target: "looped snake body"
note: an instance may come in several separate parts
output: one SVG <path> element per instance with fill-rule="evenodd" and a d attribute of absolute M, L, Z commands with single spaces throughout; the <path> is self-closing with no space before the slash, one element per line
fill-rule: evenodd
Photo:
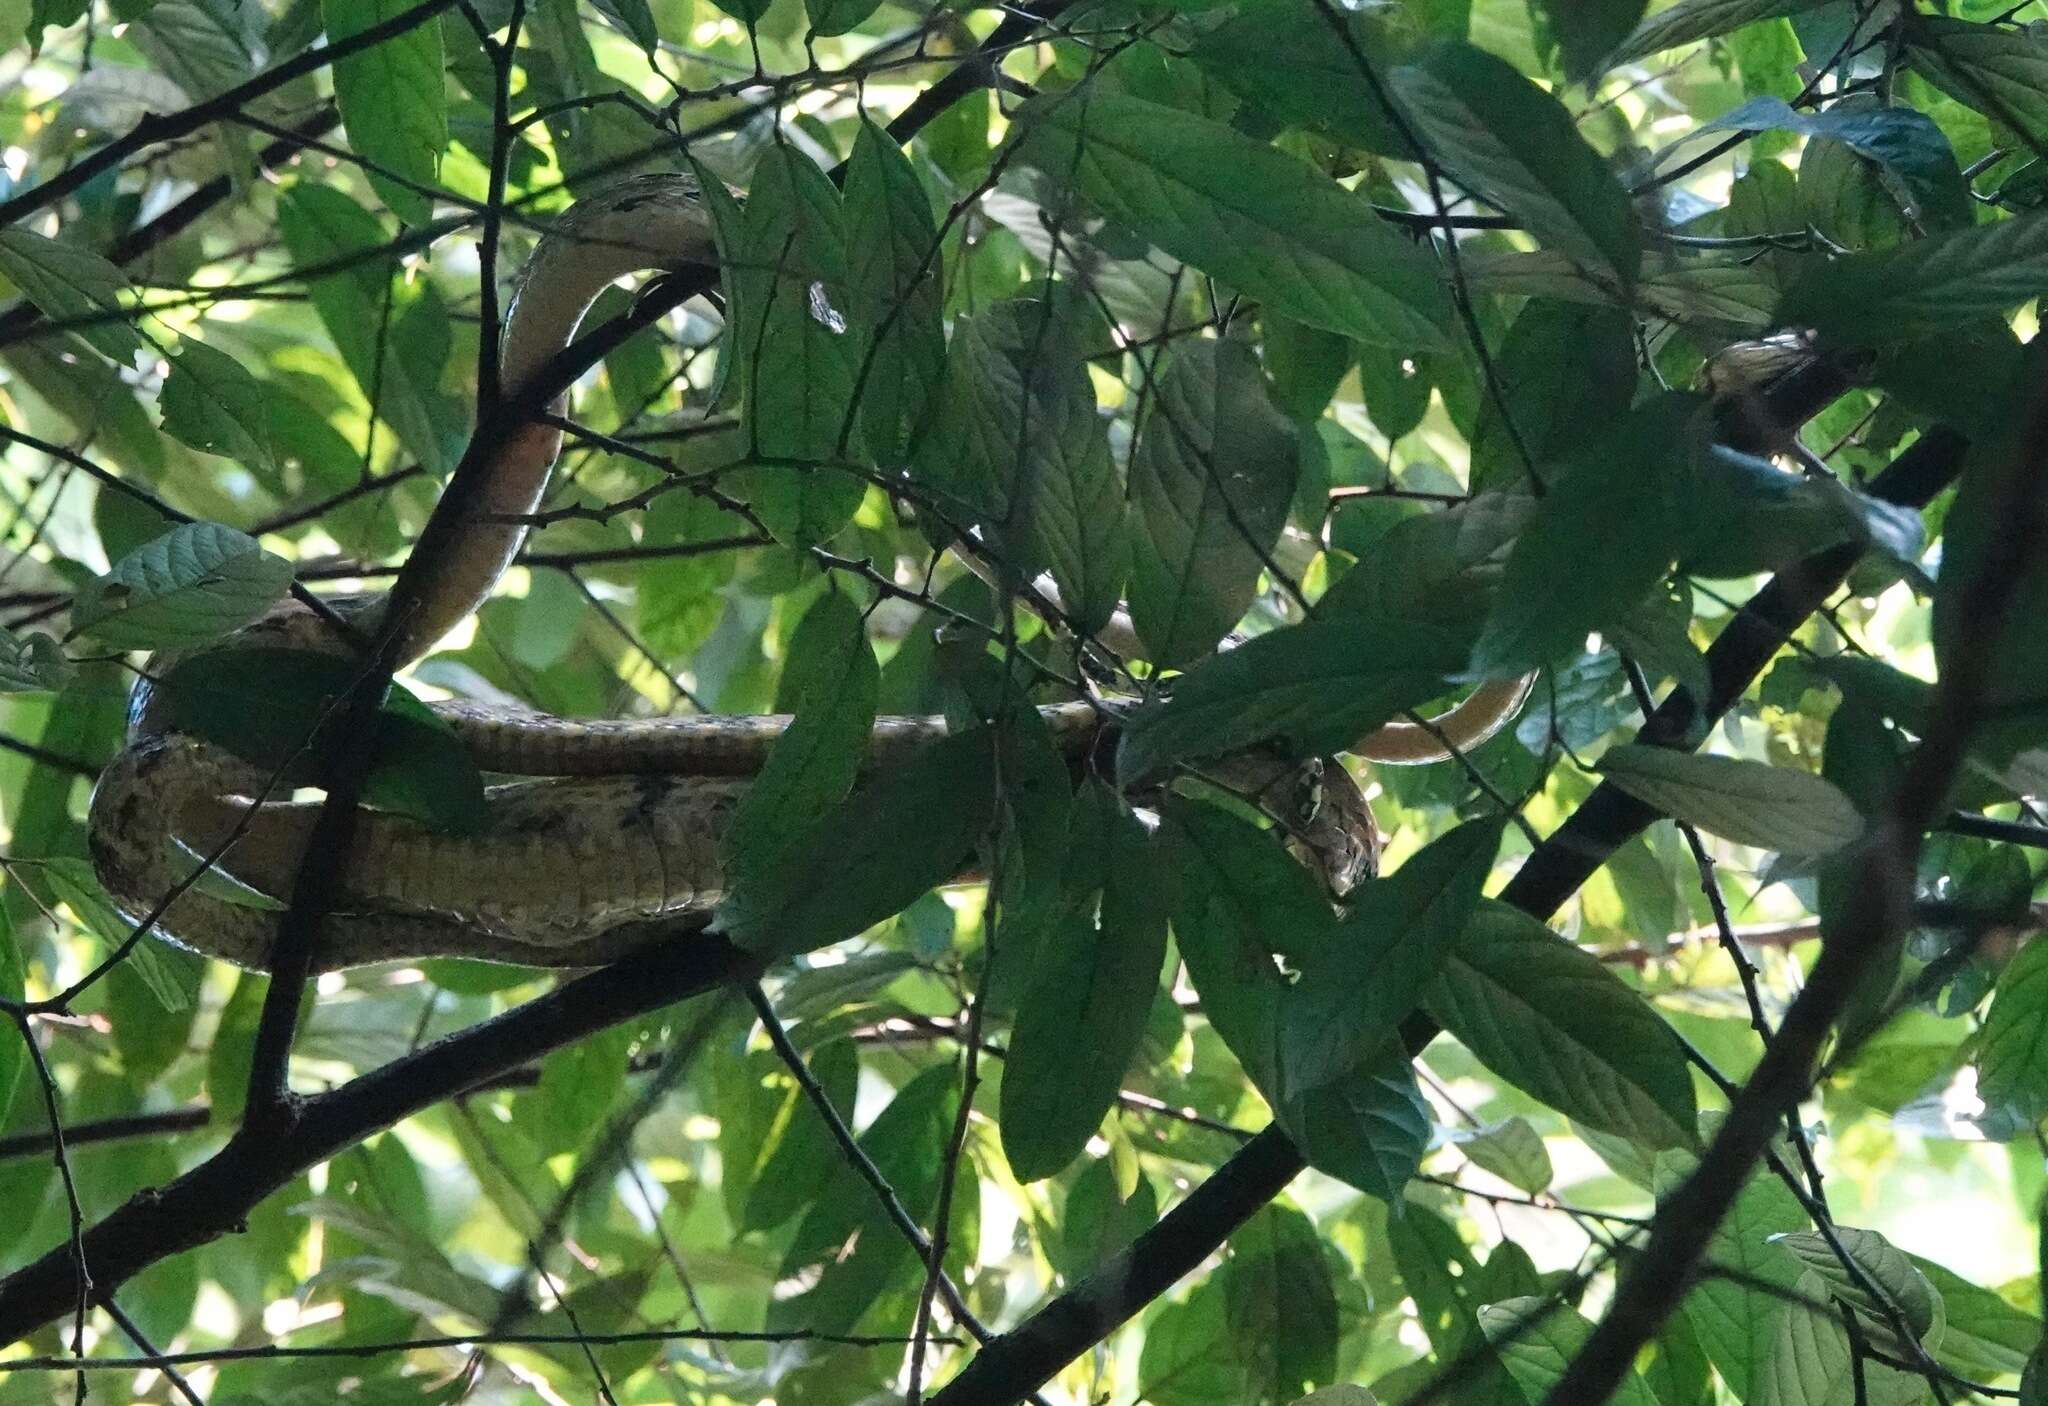
<path fill-rule="evenodd" d="M 327 916 L 319 963 L 324 969 L 423 956 L 461 956 L 548 966 L 587 966 L 610 960 L 711 912 L 724 894 L 723 836 L 743 790 L 788 718 L 711 716 L 590 723 L 453 702 L 434 706 L 484 770 L 518 778 L 488 788 L 486 823 L 477 834 L 441 835 L 410 819 L 365 809 L 346 871 L 344 900 Z M 268 774 L 222 747 L 166 726 L 147 683 L 172 661 L 157 655 L 143 672 L 129 745 L 98 780 L 88 826 L 97 871 L 112 900 L 133 923 L 154 915 L 160 933 L 198 951 L 261 970 L 277 934 L 279 911 L 191 886 L 166 903 L 208 855 L 239 884 L 276 898 L 289 895 L 312 831 L 317 803 L 264 799 Z M 631 179 L 583 202 L 544 236 L 519 278 L 502 336 L 501 387 L 514 398 L 570 340 L 602 289 L 632 273 L 717 262 L 710 220 L 692 179 L 661 173 Z M 533 421 L 510 435 L 487 472 L 483 494 L 408 624 L 403 658 L 414 659 L 487 597 L 527 532 L 515 519 L 536 511 L 564 437 L 559 427 Z M 1365 759 L 1406 764 L 1446 757 L 1435 730 L 1462 749 L 1492 735 L 1526 697 L 1526 682 L 1486 685 L 1429 727 L 1393 723 L 1353 747 Z M 289 602 L 209 650 L 272 644 L 337 653 L 355 649 L 303 604 Z M 945 730 L 939 718 L 892 717 L 877 721 L 866 765 L 883 768 Z M 1041 708 L 1055 741 L 1070 752 L 1088 747 L 1101 723 L 1098 707 L 1084 701 Z M 384 598 L 353 605 L 354 624 L 374 634 Z M 1102 637 L 1120 647 L 1136 642 L 1122 613 Z M 1370 826 L 1361 799 L 1352 801 L 1352 821 Z"/>

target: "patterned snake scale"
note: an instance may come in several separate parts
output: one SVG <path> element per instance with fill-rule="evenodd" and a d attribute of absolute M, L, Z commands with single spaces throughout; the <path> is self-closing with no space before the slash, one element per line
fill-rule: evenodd
<path fill-rule="evenodd" d="M 566 968 L 596 965 L 706 920 L 725 892 L 721 843 L 741 794 L 788 718 L 719 716 L 623 721 L 575 721 L 462 702 L 434 705 L 485 771 L 515 778 L 487 788 L 487 821 L 478 834 L 442 835 L 406 818 L 365 809 L 340 900 L 325 925 L 319 965 L 329 970 L 379 961 L 450 955 Z M 182 945 L 251 968 L 266 967 L 280 912 L 197 884 L 164 903 L 210 854 L 235 882 L 275 898 L 290 894 L 320 803 L 262 799 L 266 772 L 161 721 L 147 681 L 177 661 L 155 655 L 137 689 L 129 746 L 99 778 L 88 824 L 97 874 L 121 913 Z M 637 176 L 584 201 L 543 237 L 518 280 L 503 335 L 502 384 L 513 396 L 570 340 L 599 292 L 627 274 L 716 262 L 711 226 L 694 181 L 677 174 Z M 563 439 L 560 429 L 536 422 L 511 435 L 487 476 L 483 501 L 456 537 L 408 631 L 407 659 L 416 657 L 485 599 L 523 541 L 525 526 L 504 521 L 536 510 Z M 1347 881 L 1371 866 L 1370 815 L 1347 774 L 1331 766 L 1318 784 L 1320 843 Z M 290 600 L 210 650 L 273 644 L 344 654 L 352 648 L 305 606 Z M 1437 721 L 1461 747 L 1484 739 L 1520 706 L 1526 684 L 1490 685 Z M 896 717 L 877 721 L 867 765 L 882 768 L 944 730 L 940 719 Z M 1412 763 L 1446 756 L 1424 729 L 1396 723 L 1354 749 L 1370 759 Z M 1100 710 L 1085 701 L 1044 708 L 1054 738 L 1070 753 L 1088 747 L 1100 727 Z M 374 633 L 382 597 L 354 607 L 357 627 Z M 1136 643 L 1122 614 L 1103 637 L 1116 649 Z M 1277 778 L 1255 769 L 1244 776 L 1257 788 Z"/>

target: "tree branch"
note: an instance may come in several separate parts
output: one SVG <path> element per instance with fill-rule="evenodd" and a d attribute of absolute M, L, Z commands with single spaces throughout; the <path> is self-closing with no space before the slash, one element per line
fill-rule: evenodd
<path fill-rule="evenodd" d="M 1281 1132 L 1269 1127 L 1223 1164 L 1206 1182 L 1103 1270 L 1056 1298 L 981 1352 L 931 1401 L 931 1406 L 1002 1406 L 1041 1386 L 1223 1244 L 1235 1229 L 1282 1190 L 1307 1164 Z M 1861 555 L 1861 548 L 1847 545 L 1814 555 L 1771 580 L 1730 620 L 1707 653 L 1712 690 L 1703 704 L 1676 689 L 1639 730 L 1636 741 L 1669 746 L 1689 745 L 1731 707 L 1799 625 L 1837 589 Z M 1661 815 L 1605 782 L 1528 859 L 1500 896 L 1538 919 L 1547 919 L 1620 847 Z M 1868 486 L 1874 497 L 1906 506 L 1923 506 L 1960 472 L 1966 440 L 1939 426 L 1926 433 Z M 1419 1012 L 1402 1027 L 1404 1044 L 1417 1053 L 1441 1031 Z M 1124 1293 L 1119 1279 L 1156 1285 L 1145 1298 Z M 1577 1406 L 1600 1398 L 1584 1394 L 1570 1399 Z"/>

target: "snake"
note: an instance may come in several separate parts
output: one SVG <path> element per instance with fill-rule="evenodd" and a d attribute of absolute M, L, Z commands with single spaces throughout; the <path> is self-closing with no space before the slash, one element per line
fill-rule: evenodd
<path fill-rule="evenodd" d="M 724 840 L 747 786 L 792 720 L 784 715 L 691 715 L 584 721 L 459 700 L 430 705 L 488 775 L 483 824 L 454 835 L 384 809 L 363 808 L 343 871 L 342 897 L 326 916 L 316 965 L 322 970 L 449 956 L 563 969 L 596 966 L 709 924 L 729 885 Z M 106 894 L 127 921 L 201 954 L 264 970 L 322 802 L 270 796 L 272 772 L 175 725 L 154 682 L 191 653 L 157 652 L 140 669 L 124 748 L 98 778 L 87 815 L 91 858 Z M 718 264 L 715 224 L 694 178 L 667 172 L 635 176 L 583 198 L 546 227 L 513 283 L 499 343 L 499 388 L 514 400 L 572 340 L 601 292 L 627 276 Z M 414 661 L 486 599 L 521 547 L 564 441 L 565 391 L 548 419 L 533 416 L 502 440 L 425 596 L 406 619 L 401 664 Z M 1487 682 L 1437 718 L 1387 724 L 1349 749 L 1371 763 L 1410 764 L 1440 760 L 1489 738 L 1522 706 L 1529 680 Z M 333 598 L 324 612 L 294 597 L 202 651 L 276 647 L 349 655 L 380 628 L 389 596 Z M 1370 811 L 1342 767 L 1321 768 L 1321 823 L 1347 883 L 1373 864 Z M 947 730 L 938 717 L 883 716 L 874 723 L 864 764 L 869 773 L 894 765 Z M 1105 722 L 1098 700 L 1043 704 L 1047 734 L 1071 758 L 1093 746 Z M 1124 609 L 1094 639 L 1133 653 L 1142 647 Z M 1050 580 L 1040 580 L 1039 600 L 1057 602 Z M 1264 785 L 1276 773 L 1255 767 L 1245 774 Z M 230 883 L 197 882 L 217 868 Z"/>

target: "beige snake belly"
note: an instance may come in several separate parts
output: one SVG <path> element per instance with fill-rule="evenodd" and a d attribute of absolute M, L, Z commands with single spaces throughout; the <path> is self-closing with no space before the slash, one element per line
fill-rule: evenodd
<path fill-rule="evenodd" d="M 559 967 L 595 965 L 708 919 L 725 894 L 724 836 L 747 783 L 790 720 L 780 716 L 582 722 L 448 703 L 436 707 L 483 769 L 522 777 L 486 788 L 485 823 L 471 834 L 442 834 L 406 817 L 362 811 L 342 897 L 328 918 L 319 959 L 321 969 L 431 956 L 458 956 Z M 266 783 L 264 772 L 190 735 L 170 732 L 138 737 L 102 774 L 93 797 L 88 831 L 102 884 L 124 916 L 190 948 L 252 968 L 264 968 L 278 928 L 279 909 L 255 898 L 288 902 L 320 802 L 254 802 Z M 892 717 L 877 721 L 866 764 L 886 767 L 945 731 L 938 718 Z M 1076 703 L 1041 710 L 1064 748 L 1085 748 L 1100 722 L 1093 705 Z M 231 885 L 181 884 L 213 855 Z"/>

